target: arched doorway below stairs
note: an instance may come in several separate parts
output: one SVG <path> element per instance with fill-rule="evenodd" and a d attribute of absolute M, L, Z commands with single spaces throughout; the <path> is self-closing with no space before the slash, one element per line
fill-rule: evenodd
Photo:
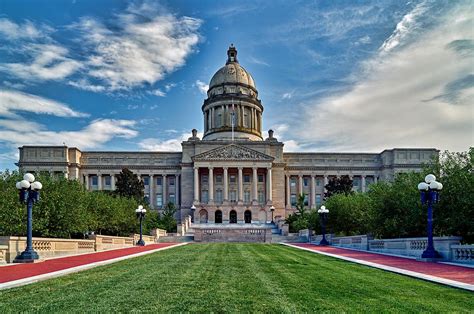
<path fill-rule="evenodd" d="M 252 214 L 250 210 L 246 210 L 244 213 L 244 222 L 247 223 L 251 223 L 252 219 Z"/>
<path fill-rule="evenodd" d="M 221 210 L 217 210 L 215 213 L 215 223 L 222 223 L 222 212 Z"/>
<path fill-rule="evenodd" d="M 237 223 L 237 214 L 235 210 L 231 210 L 229 214 L 229 223 Z"/>

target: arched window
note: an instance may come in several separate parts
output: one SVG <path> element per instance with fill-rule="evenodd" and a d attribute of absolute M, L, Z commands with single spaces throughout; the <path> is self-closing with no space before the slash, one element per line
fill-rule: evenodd
<path fill-rule="evenodd" d="M 215 213 L 215 223 L 222 223 L 222 212 L 221 210 L 217 210 Z"/>
<path fill-rule="evenodd" d="M 207 223 L 208 221 L 208 214 L 206 210 L 204 209 L 202 209 L 199 213 L 199 223 Z"/>
<path fill-rule="evenodd" d="M 250 210 L 246 210 L 244 213 L 244 219 L 245 223 L 251 223 L 252 219 L 252 214 Z"/>
<path fill-rule="evenodd" d="M 237 223 L 237 214 L 235 210 L 231 210 L 229 214 L 229 222 L 232 223 Z"/>

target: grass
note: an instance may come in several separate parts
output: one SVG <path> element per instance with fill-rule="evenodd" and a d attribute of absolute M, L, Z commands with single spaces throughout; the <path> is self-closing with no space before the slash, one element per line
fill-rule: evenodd
<path fill-rule="evenodd" d="M 344 312 L 468 312 L 474 310 L 474 295 L 468 292 L 431 283 L 279 245 L 247 244 L 224 244 L 193 244 L 167 250 L 70 275 L 0 292 L 0 313 L 34 311 L 45 313 L 58 312 L 128 312 L 132 311 L 177 312 L 312 312 L 321 311 Z"/>

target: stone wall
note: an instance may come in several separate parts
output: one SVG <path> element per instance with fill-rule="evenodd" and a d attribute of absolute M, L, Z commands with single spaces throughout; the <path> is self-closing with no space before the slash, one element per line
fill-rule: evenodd
<path fill-rule="evenodd" d="M 234 242 L 271 243 L 272 236 L 271 229 L 257 228 L 242 228 L 236 229 L 226 228 L 194 228 L 194 240 L 197 242 Z"/>

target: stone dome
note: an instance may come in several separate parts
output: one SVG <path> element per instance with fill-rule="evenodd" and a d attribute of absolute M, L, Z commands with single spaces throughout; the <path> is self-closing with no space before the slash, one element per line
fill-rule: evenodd
<path fill-rule="evenodd" d="M 256 89 L 255 83 L 251 75 L 237 62 L 230 62 L 221 68 L 215 73 L 210 82 L 209 89 L 211 89 L 216 86 L 228 83 L 233 84 L 239 83 L 245 85 L 252 87 Z"/>

